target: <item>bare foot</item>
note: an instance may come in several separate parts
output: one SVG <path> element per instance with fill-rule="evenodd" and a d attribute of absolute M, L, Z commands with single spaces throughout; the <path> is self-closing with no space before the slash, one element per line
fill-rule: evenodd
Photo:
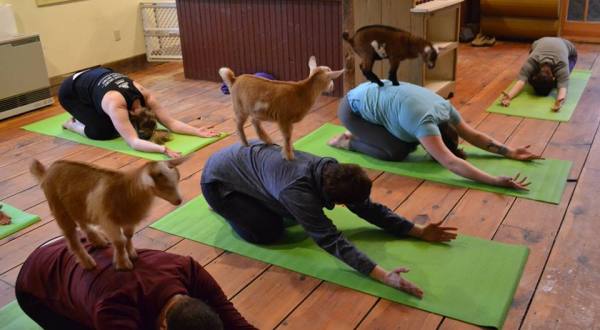
<path fill-rule="evenodd" d="M 63 128 L 68 130 L 72 130 L 72 128 L 76 121 L 75 118 L 71 118 L 64 123 L 62 125 Z"/>
<path fill-rule="evenodd" d="M 347 132 L 344 133 L 328 141 L 328 145 L 339 149 L 349 150 L 349 147 L 350 141 L 352 137 L 351 133 L 347 131 Z"/>

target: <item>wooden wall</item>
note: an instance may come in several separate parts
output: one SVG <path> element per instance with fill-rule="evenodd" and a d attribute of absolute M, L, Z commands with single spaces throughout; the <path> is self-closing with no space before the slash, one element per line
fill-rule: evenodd
<path fill-rule="evenodd" d="M 215 81 L 219 81 L 218 68 L 225 66 L 230 67 L 237 74 L 262 71 L 271 73 L 281 80 L 300 80 L 308 75 L 308 60 L 311 55 L 316 55 L 318 65 L 326 65 L 335 70 L 342 68 L 342 0 L 177 0 L 177 7 L 181 38 L 185 78 Z M 341 77 L 336 83 L 335 95 L 342 95 Z"/>

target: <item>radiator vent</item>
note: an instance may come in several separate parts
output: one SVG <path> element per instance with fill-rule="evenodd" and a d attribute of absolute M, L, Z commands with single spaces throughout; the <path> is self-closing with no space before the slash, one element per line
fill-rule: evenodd
<path fill-rule="evenodd" d="M 49 87 L 41 89 L 10 97 L 0 100 L 0 112 L 2 112 L 33 103 L 42 100 L 52 97 L 51 96 Z"/>

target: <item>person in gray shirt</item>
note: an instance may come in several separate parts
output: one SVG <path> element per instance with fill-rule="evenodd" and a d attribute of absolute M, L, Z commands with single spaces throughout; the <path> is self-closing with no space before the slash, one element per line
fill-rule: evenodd
<path fill-rule="evenodd" d="M 575 46 L 568 40 L 556 37 L 544 37 L 535 41 L 532 45 L 529 57 L 523 65 L 518 76 L 518 80 L 513 86 L 508 93 L 502 92 L 503 96 L 501 102 L 502 105 L 508 107 L 511 100 L 521 92 L 526 82 L 529 82 L 537 95 L 548 96 L 554 87 L 558 87 L 557 97 L 552 109 L 554 111 L 559 111 L 566 97 L 570 73 L 572 72 L 577 60 L 577 52 Z"/>
<path fill-rule="evenodd" d="M 349 242 L 325 214 L 323 208 L 332 209 L 337 204 L 343 204 L 351 211 L 367 221 L 398 237 L 413 237 L 432 242 L 446 242 L 456 238 L 455 228 L 441 226 L 441 222 L 417 225 L 398 215 L 384 205 L 374 202 L 369 198 L 372 184 L 365 171 L 356 164 L 341 164 L 332 158 L 324 158 L 300 151 L 295 151 L 295 161 L 282 160 L 280 146 L 253 141 L 248 147 L 234 144 L 219 151 L 211 156 L 204 167 L 201 182 L 202 194 L 213 210 L 224 218 L 241 238 L 255 244 L 268 244 L 278 242 L 282 237 L 285 229 L 284 218 L 296 221 L 319 246 L 363 274 L 420 298 L 423 294 L 423 290 L 400 276 L 409 270 L 402 267 L 389 271 L 378 265 Z"/>

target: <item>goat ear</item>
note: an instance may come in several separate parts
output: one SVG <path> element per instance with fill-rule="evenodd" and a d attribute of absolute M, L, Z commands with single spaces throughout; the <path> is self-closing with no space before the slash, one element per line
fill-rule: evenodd
<path fill-rule="evenodd" d="M 189 159 L 189 156 L 185 156 L 187 157 L 182 157 L 171 159 L 165 162 L 167 163 L 168 168 L 174 168 L 178 166 Z"/>
<path fill-rule="evenodd" d="M 346 69 L 343 69 L 338 71 L 334 71 L 328 72 L 326 73 L 329 79 L 333 80 L 339 77 L 345 70 Z"/>
<path fill-rule="evenodd" d="M 311 56 L 308 63 L 309 68 L 311 72 L 315 69 L 317 68 L 316 56 Z"/>
<path fill-rule="evenodd" d="M 155 182 L 152 176 L 151 169 L 150 167 L 145 167 L 143 170 L 142 177 L 141 175 L 141 180 L 144 186 L 149 187 L 153 187 L 155 186 Z"/>

